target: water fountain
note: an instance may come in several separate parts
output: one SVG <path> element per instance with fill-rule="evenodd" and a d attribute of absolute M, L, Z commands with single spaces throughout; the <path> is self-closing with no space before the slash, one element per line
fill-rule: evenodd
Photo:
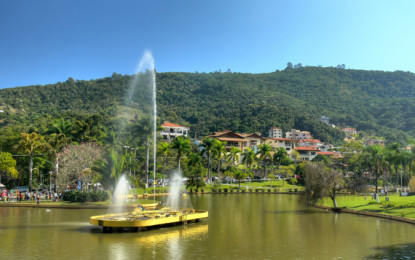
<path fill-rule="evenodd" d="M 154 202 L 153 206 L 154 210 L 147 210 L 141 205 L 132 212 L 126 212 L 125 202 L 127 198 L 128 186 L 125 176 L 122 176 L 118 182 L 113 197 L 115 204 L 110 214 L 99 216 L 94 216 L 90 218 L 90 224 L 103 227 L 104 232 L 110 231 L 114 228 L 129 229 L 135 231 L 146 229 L 148 227 L 179 223 L 195 222 L 208 217 L 208 211 L 194 210 L 188 197 L 183 195 L 184 193 L 179 188 L 183 186 L 181 172 L 177 171 L 174 175 L 167 203 L 168 208 L 164 208 L 164 205 L 160 204 L 156 205 L 154 196 Z M 157 123 L 156 88 L 154 61 L 150 51 L 146 51 L 138 66 L 137 73 L 131 85 L 133 87 L 137 85 L 138 77 L 142 75 L 150 76 L 150 82 L 152 94 L 153 132 L 153 155 L 154 163 L 153 174 L 154 181 L 156 178 L 156 153 Z M 131 87 L 128 94 L 130 98 L 134 95 Z M 154 193 L 155 195 L 155 184 L 154 186 Z M 145 71 L 144 75 L 141 71 Z"/>

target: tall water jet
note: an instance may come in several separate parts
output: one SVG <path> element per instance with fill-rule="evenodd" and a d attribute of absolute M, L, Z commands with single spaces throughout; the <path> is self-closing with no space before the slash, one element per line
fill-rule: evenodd
<path fill-rule="evenodd" d="M 157 179 L 156 178 L 156 160 L 157 138 L 157 114 L 156 91 L 156 75 L 154 63 L 154 59 L 150 51 L 146 50 L 137 67 L 136 72 L 129 91 L 129 96 L 134 96 L 135 92 L 137 92 L 136 86 L 140 88 L 143 88 L 141 93 L 138 94 L 141 95 L 144 102 L 152 108 L 143 107 L 143 112 L 147 112 L 152 114 L 153 140 L 153 180 Z M 148 163 L 149 153 L 147 148 L 146 151 L 146 188 L 149 180 L 148 177 L 148 169 L 149 161 Z M 146 144 L 146 146 L 148 149 L 149 144 Z M 155 192 L 155 184 L 154 186 L 154 194 Z M 149 103 L 147 102 L 152 101 Z"/>
<path fill-rule="evenodd" d="M 129 188 L 129 183 L 126 178 L 123 174 L 120 179 L 119 179 L 113 194 L 112 199 L 113 205 L 109 208 L 108 213 L 113 214 L 123 213 L 126 212 L 126 205 Z"/>
<path fill-rule="evenodd" d="M 184 187 L 184 184 L 182 175 L 180 171 L 176 170 L 173 174 L 172 178 L 171 179 L 171 184 L 169 193 L 168 198 L 166 203 L 168 207 L 174 210 L 186 208 L 193 208 L 190 200 Z"/>

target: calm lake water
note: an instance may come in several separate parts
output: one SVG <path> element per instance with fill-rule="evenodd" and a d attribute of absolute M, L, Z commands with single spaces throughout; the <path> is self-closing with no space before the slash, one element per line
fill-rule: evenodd
<path fill-rule="evenodd" d="M 301 195 L 253 194 L 214 194 L 212 195 L 193 195 L 189 196 L 195 209 L 209 209 L 209 218 L 193 224 L 175 226 L 135 233 L 117 233 L 103 234 L 100 228 L 89 225 L 89 216 L 105 214 L 107 210 L 86 210 L 15 208 L 0 208 L 0 259 L 379 259 L 413 259 L 415 255 L 415 225 L 368 217 L 346 214 L 337 214 L 308 207 L 300 203 Z"/>

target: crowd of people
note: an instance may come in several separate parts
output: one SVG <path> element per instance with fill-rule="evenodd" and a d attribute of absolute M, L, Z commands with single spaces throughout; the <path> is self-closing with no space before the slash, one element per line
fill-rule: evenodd
<path fill-rule="evenodd" d="M 48 193 L 44 194 L 37 192 L 21 192 L 18 190 L 12 190 L 12 191 L 3 189 L 0 193 L 0 201 L 9 202 L 35 201 L 40 202 L 40 200 L 48 200 L 57 202 L 61 199 L 62 195 L 61 193 L 53 192 Z"/>

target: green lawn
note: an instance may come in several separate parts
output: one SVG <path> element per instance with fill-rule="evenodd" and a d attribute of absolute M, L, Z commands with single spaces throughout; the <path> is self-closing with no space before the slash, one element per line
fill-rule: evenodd
<path fill-rule="evenodd" d="M 379 203 L 376 203 L 376 200 L 372 200 L 372 197 L 369 195 L 351 195 L 337 196 L 336 200 L 338 204 L 338 207 L 345 207 L 351 210 L 372 212 L 397 216 L 415 219 L 415 196 L 406 196 L 402 197 L 395 193 L 379 197 Z M 323 199 L 318 201 L 317 204 L 325 206 L 333 207 L 332 199 L 328 198 Z M 385 201 L 388 196 L 389 201 Z"/>

